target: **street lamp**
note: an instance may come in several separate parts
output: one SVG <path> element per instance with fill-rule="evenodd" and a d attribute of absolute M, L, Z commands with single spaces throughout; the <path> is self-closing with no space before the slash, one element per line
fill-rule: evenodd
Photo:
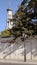
<path fill-rule="evenodd" d="M 22 38 L 21 38 L 24 43 L 24 62 L 26 62 L 26 48 L 24 40 L 25 41 L 27 37 L 27 35 L 23 33 L 22 36 Z"/>

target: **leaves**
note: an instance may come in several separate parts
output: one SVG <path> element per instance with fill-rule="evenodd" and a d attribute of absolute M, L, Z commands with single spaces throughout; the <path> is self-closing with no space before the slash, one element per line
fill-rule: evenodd
<path fill-rule="evenodd" d="M 36 3 L 37 5 L 37 0 L 32 0 L 34 1 L 30 0 L 29 2 L 27 0 L 23 0 L 17 12 L 16 11 L 17 19 L 16 21 L 18 21 L 14 23 L 16 23 L 15 26 L 18 30 L 18 31 L 16 32 L 20 31 L 22 35 L 23 32 L 29 35 L 33 35 L 33 34 L 37 28 L 37 26 L 33 24 L 35 23 L 32 22 L 32 18 L 33 19 L 37 18 L 36 14 L 35 13 L 37 12 L 37 8 L 35 7 L 37 7 Z M 28 2 L 27 8 L 25 5 L 27 2 Z M 18 20 L 18 18 L 19 18 L 19 19 Z M 18 28 L 19 28 L 20 29 L 18 29 Z M 36 30 L 36 32 L 37 32 L 37 31 Z M 19 33 L 18 32 L 18 34 L 19 34 Z"/>
<path fill-rule="evenodd" d="M 2 37 L 6 37 L 10 36 L 10 32 L 7 30 L 6 30 L 2 32 L 1 35 Z"/>

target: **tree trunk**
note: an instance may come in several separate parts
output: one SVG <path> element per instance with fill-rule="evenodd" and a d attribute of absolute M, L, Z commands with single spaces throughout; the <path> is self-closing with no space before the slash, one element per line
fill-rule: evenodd
<path fill-rule="evenodd" d="M 24 62 L 26 62 L 26 50 L 25 41 L 24 44 Z"/>

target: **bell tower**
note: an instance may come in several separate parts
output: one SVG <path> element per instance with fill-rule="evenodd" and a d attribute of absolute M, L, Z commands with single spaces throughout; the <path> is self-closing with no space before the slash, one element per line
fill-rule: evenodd
<path fill-rule="evenodd" d="M 6 29 L 11 29 L 13 26 L 12 15 L 12 10 L 13 9 L 9 8 L 7 10 L 7 20 L 5 21 L 7 21 L 6 25 Z"/>

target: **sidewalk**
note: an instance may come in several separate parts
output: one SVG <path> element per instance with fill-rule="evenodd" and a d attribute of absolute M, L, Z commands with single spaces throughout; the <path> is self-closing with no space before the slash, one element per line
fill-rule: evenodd
<path fill-rule="evenodd" d="M 22 64 L 37 64 L 37 61 L 32 61 L 34 60 L 30 61 L 25 61 L 27 62 L 22 61 L 18 60 L 20 61 L 16 60 L 18 61 L 14 60 L 8 60 L 2 59 L 4 60 L 0 60 L 0 63 L 8 63 L 19 64 L 17 63 Z"/>

